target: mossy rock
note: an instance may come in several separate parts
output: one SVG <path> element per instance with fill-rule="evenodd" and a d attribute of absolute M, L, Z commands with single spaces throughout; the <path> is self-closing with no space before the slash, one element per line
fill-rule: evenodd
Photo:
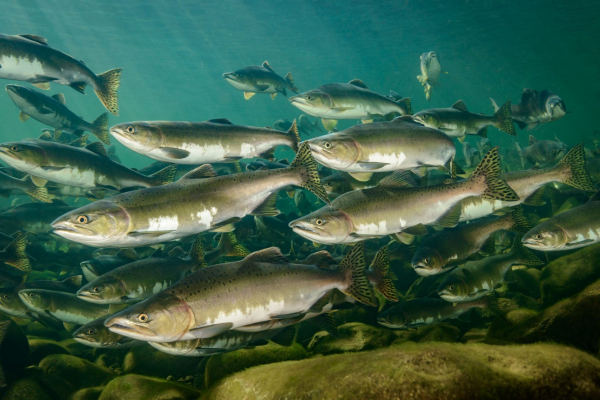
<path fill-rule="evenodd" d="M 100 395 L 99 400 L 145 400 L 149 399 L 158 400 L 186 400 L 199 399 L 202 393 L 196 389 L 186 385 L 161 379 L 132 374 L 113 379 L 105 388 Z"/>
<path fill-rule="evenodd" d="M 39 367 L 48 376 L 55 376 L 63 379 L 70 383 L 77 389 L 96 386 L 100 386 L 116 376 L 111 370 L 94 364 L 86 360 L 70 355 L 59 354 L 61 355 L 51 355 L 45 358 L 40 362 Z"/>
<path fill-rule="evenodd" d="M 324 354 L 323 355 L 370 350 L 377 348 L 388 346 L 395 339 L 395 335 L 391 330 L 383 328 L 379 328 L 355 322 L 343 325 L 338 327 L 338 337 L 335 337 L 326 332 L 317 332 L 308 346 L 308 350 L 314 353 Z"/>
<path fill-rule="evenodd" d="M 508 284 L 508 289 L 513 292 L 517 292 L 536 299 L 539 299 L 541 296 L 539 280 L 541 275 L 541 271 L 534 268 L 525 268 L 521 269 L 518 269 L 511 271 L 510 276 L 515 279 Z"/>
<path fill-rule="evenodd" d="M 457 342 L 462 335 L 460 329 L 454 326 L 446 324 L 436 324 L 431 326 L 431 329 L 424 334 L 419 340 L 419 343 L 428 342 L 448 342 L 452 343 Z"/>
<path fill-rule="evenodd" d="M 66 400 L 98 400 L 105 386 L 99 386 L 97 387 L 83 388 L 71 394 Z"/>
<path fill-rule="evenodd" d="M 29 346 L 27 338 L 22 329 L 12 320 L 0 321 L 0 387 L 4 387 L 15 381 L 19 378 L 23 377 L 24 370 L 27 365 L 27 358 L 29 354 Z"/>
<path fill-rule="evenodd" d="M 306 358 L 308 354 L 302 346 L 296 343 L 288 347 L 269 342 L 267 345 L 261 346 L 251 349 L 243 349 L 227 353 L 212 356 L 209 358 L 204 371 L 205 381 L 205 387 L 209 386 L 221 379 L 236 372 L 255 366 L 280 362 L 288 360 L 298 360 Z"/>
<path fill-rule="evenodd" d="M 50 355 L 57 354 L 71 354 L 68 350 L 56 342 L 51 340 L 43 339 L 29 339 L 29 349 L 30 349 L 28 361 L 28 365 L 37 365 L 46 357 Z"/>
<path fill-rule="evenodd" d="M 539 313 L 535 311 L 528 309 L 515 309 L 517 310 L 512 310 L 505 314 L 504 318 L 505 318 L 507 322 L 513 325 L 523 323 L 532 318 L 536 317 Z"/>
<path fill-rule="evenodd" d="M 71 338 L 72 339 L 61 340 L 58 344 L 67 349 L 69 353 L 76 356 L 81 357 L 88 354 L 91 356 L 93 352 L 94 348 L 86 345 L 82 343 L 78 342 Z"/>
<path fill-rule="evenodd" d="M 22 379 L 17 381 L 8 388 L 1 400 L 52 400 L 52 396 L 48 393 L 45 390 L 37 380 L 28 378 L 26 379 Z"/>
<path fill-rule="evenodd" d="M 62 340 L 62 336 L 60 332 L 54 329 L 47 327 L 36 321 L 33 321 L 27 325 L 27 336 L 34 336 L 40 338 L 44 338 L 49 340 L 58 341 Z"/>
<path fill-rule="evenodd" d="M 463 334 L 461 338 L 461 342 L 467 344 L 479 343 L 483 341 L 485 338 L 487 333 L 487 329 L 475 328 L 473 328 Z"/>
<path fill-rule="evenodd" d="M 543 344 L 519 346 L 493 346 L 481 344 L 468 344 L 434 343 L 420 344 L 407 343 L 369 352 L 342 354 L 297 361 L 292 361 L 260 366 L 238 373 L 221 381 L 206 394 L 202 400 L 220 400 L 257 399 L 265 400 L 326 399 L 406 399 L 411 398 L 423 400 L 467 399 L 479 399 L 546 400 L 551 398 L 578 399 L 591 399 L 600 397 L 600 361 L 578 350 L 557 345 Z"/>
<path fill-rule="evenodd" d="M 184 377 L 194 372 L 201 358 L 197 357 L 188 357 L 176 356 L 165 353 L 153 348 L 148 345 L 132 347 L 126 354 L 122 364 L 122 369 L 125 374 L 137 374 L 151 376 L 165 379 L 170 375 L 179 378 Z"/>

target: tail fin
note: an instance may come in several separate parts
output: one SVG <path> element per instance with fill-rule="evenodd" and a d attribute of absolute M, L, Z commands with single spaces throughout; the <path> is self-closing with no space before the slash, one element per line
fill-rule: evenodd
<path fill-rule="evenodd" d="M 497 111 L 498 113 L 499 108 L 500 108 L 497 104 L 493 98 L 490 98 L 490 100 L 494 109 L 495 114 Z"/>
<path fill-rule="evenodd" d="M 33 199 L 46 203 L 52 203 L 52 198 L 51 194 L 50 196 L 46 187 L 35 187 L 34 189 L 30 191 L 26 191 L 27 194 Z M 26 179 L 30 179 L 29 177 Z"/>
<path fill-rule="evenodd" d="M 519 263 L 528 266 L 537 266 L 542 265 L 545 263 L 541 260 L 527 248 L 523 244 L 521 240 L 523 235 L 516 235 L 511 248 L 510 252 L 518 256 Z"/>
<path fill-rule="evenodd" d="M 516 136 L 516 132 L 512 118 L 511 102 L 510 100 L 505 103 L 495 112 L 494 116 L 496 120 L 496 127 L 501 130 L 504 131 L 510 135 Z"/>
<path fill-rule="evenodd" d="M 289 85 L 289 89 L 297 93 L 299 92 L 299 89 L 294 85 L 293 78 L 291 72 L 288 72 L 284 78 Z"/>
<path fill-rule="evenodd" d="M 288 169 L 300 169 L 304 170 L 302 174 L 303 181 L 300 185 L 313 193 L 323 201 L 328 204 L 330 204 L 326 191 L 322 185 L 320 179 L 318 172 L 318 167 L 316 162 L 312 157 L 310 148 L 308 143 L 304 142 L 299 148 L 295 158 Z"/>
<path fill-rule="evenodd" d="M 568 165 L 571 170 L 571 176 L 562 183 L 584 191 L 595 192 L 597 189 L 589 176 L 586 169 L 584 146 L 582 142 L 569 151 L 559 163 L 557 167 Z"/>
<path fill-rule="evenodd" d="M 80 288 L 82 284 L 82 280 L 83 276 L 81 275 L 77 275 L 64 279 L 62 282 L 68 286 L 72 287 L 74 289 L 78 289 Z"/>
<path fill-rule="evenodd" d="M 98 117 L 92 124 L 93 128 L 92 133 L 102 142 L 107 145 L 110 145 L 110 137 L 108 129 L 108 125 L 109 121 L 108 113 L 104 113 Z"/>
<path fill-rule="evenodd" d="M 176 164 L 173 164 L 149 176 L 156 179 L 159 181 L 159 185 L 163 185 L 167 184 L 172 183 L 175 177 L 177 166 Z"/>
<path fill-rule="evenodd" d="M 422 75 L 418 75 L 417 78 L 422 85 L 425 86 L 427 83 L 427 77 Z"/>
<path fill-rule="evenodd" d="M 481 161 L 471 176 L 467 181 L 472 181 L 479 180 L 482 175 L 485 179 L 485 188 L 480 196 L 483 198 L 505 201 L 516 201 L 520 199 L 516 192 L 504 181 L 499 178 L 501 171 L 498 145 L 489 151 Z"/>
<path fill-rule="evenodd" d="M 388 247 L 384 245 L 377 253 L 370 267 L 373 271 L 380 281 L 375 286 L 376 290 L 389 301 L 398 302 L 399 300 L 397 291 L 393 283 L 392 278 L 389 273 L 390 262 L 389 258 Z"/>
<path fill-rule="evenodd" d="M 237 242 L 237 238 L 233 232 L 226 232 L 221 235 L 219 242 L 217 246 L 221 255 L 231 257 L 244 257 L 250 254 L 250 251 L 246 247 L 241 244 Z"/>
<path fill-rule="evenodd" d="M 364 246 L 363 241 L 356 244 L 340 263 L 339 267 L 341 271 L 346 272 L 348 280 L 348 285 L 346 289 L 341 291 L 364 304 L 372 306 L 376 306 L 377 304 L 373 291 L 368 279 L 365 274 L 365 269 Z"/>
<path fill-rule="evenodd" d="M 122 70 L 121 68 L 116 68 L 97 75 L 97 87 L 94 88 L 96 94 L 107 110 L 118 117 L 119 114 L 118 98 L 117 91 L 120 85 L 120 81 Z"/>
<path fill-rule="evenodd" d="M 524 216 L 522 207 L 520 205 L 513 208 L 514 209 L 503 218 L 508 218 L 512 223 L 508 230 L 516 232 L 525 233 L 532 229 L 532 226 L 528 219 Z"/>
<path fill-rule="evenodd" d="M 1 261 L 8 265 L 12 266 L 21 271 L 28 272 L 32 270 L 31 263 L 26 251 L 26 233 L 18 232 L 14 235 L 15 239 L 0 253 Z"/>
<path fill-rule="evenodd" d="M 285 328 L 281 331 L 271 338 L 271 341 L 279 345 L 287 347 L 291 346 L 294 342 L 296 334 L 296 326 L 292 325 Z"/>
<path fill-rule="evenodd" d="M 327 332 L 332 336 L 338 338 L 339 334 L 334 316 L 334 312 L 330 312 L 321 314 L 314 318 L 307 320 L 312 323 L 319 328 L 323 329 Z"/>
<path fill-rule="evenodd" d="M 301 141 L 301 140 L 298 129 L 296 120 L 294 118 L 294 120 L 291 127 L 287 130 L 288 135 L 292 140 L 292 148 L 296 153 L 298 150 L 299 145 Z"/>
<path fill-rule="evenodd" d="M 499 307 L 498 300 L 496 292 L 492 291 L 491 293 L 485 296 L 482 300 L 485 308 L 483 312 L 482 311 L 483 316 L 496 316 L 504 319 L 503 313 Z"/>
<path fill-rule="evenodd" d="M 400 105 L 400 107 L 404 110 L 406 114 L 404 115 L 412 115 L 411 101 L 409 97 L 408 97 L 398 100 L 396 103 Z"/>
<path fill-rule="evenodd" d="M 202 237 L 199 233 L 196 237 L 193 243 L 189 252 L 188 257 L 197 262 L 197 266 L 193 269 L 194 271 L 203 268 L 207 266 L 204 256 L 204 249 L 202 243 Z"/>

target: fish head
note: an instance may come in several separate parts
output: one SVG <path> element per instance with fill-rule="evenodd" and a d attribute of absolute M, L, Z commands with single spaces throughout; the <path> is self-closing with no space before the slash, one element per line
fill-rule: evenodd
<path fill-rule="evenodd" d="M 128 234 L 130 227 L 130 217 L 126 210 L 111 201 L 105 200 L 100 200 L 69 212 L 59 217 L 51 223 L 54 233 L 67 239 L 93 246 L 103 246 L 117 243 Z"/>
<path fill-rule="evenodd" d="M 452 303 L 465 301 L 465 300 L 469 293 L 468 287 L 465 281 L 459 277 L 455 276 L 448 276 L 440 285 L 438 288 L 438 294 L 442 299 Z"/>
<path fill-rule="evenodd" d="M 96 320 L 82 326 L 73 333 L 73 337 L 77 342 L 93 347 L 104 347 L 103 344 L 107 343 L 109 336 L 113 335 L 103 324 L 104 319 L 99 319 L 101 320 Z"/>
<path fill-rule="evenodd" d="M 525 246 L 536 250 L 545 251 L 561 249 L 566 245 L 569 240 L 568 236 L 564 230 L 559 226 L 549 221 L 547 221 L 538 225 L 525 234 L 521 240 Z"/>
<path fill-rule="evenodd" d="M 557 120 L 563 117 L 567 113 L 566 106 L 564 102 L 561 98 L 554 94 L 553 94 L 547 98 L 545 104 L 546 112 L 550 117 L 552 121 Z"/>
<path fill-rule="evenodd" d="M 101 275 L 98 268 L 99 267 L 101 263 L 96 259 L 89 259 L 91 260 L 87 260 L 80 263 L 80 266 L 84 275 L 88 281 L 94 280 L 87 277 L 95 277 L 94 279 Z"/>
<path fill-rule="evenodd" d="M 311 115 L 320 116 L 331 110 L 333 103 L 329 94 L 318 89 L 314 89 L 307 92 L 296 95 L 289 98 L 290 103 L 302 111 Z"/>
<path fill-rule="evenodd" d="M 333 174 L 321 179 L 322 184 L 328 194 L 337 193 L 344 193 L 353 190 L 348 180 L 344 175 L 345 174 Z"/>
<path fill-rule="evenodd" d="M 345 241 L 352 232 L 353 228 L 352 222 L 346 213 L 334 209 L 328 206 L 326 206 L 301 218 L 295 220 L 289 223 L 294 232 L 304 237 L 309 240 L 320 243 L 329 244 L 341 243 Z"/>
<path fill-rule="evenodd" d="M 46 161 L 46 154 L 43 148 L 34 142 L 28 141 L 19 141 L 15 142 L 8 142 L 0 144 L 0 159 L 10 165 L 17 169 L 26 171 L 35 168 L 39 167 Z"/>
<path fill-rule="evenodd" d="M 429 68 L 432 62 L 432 61 L 437 60 L 437 54 L 433 51 L 429 51 L 431 52 L 425 52 L 421 55 L 420 59 L 422 64 L 423 65 L 427 68 Z"/>
<path fill-rule="evenodd" d="M 226 73 L 222 75 L 226 82 L 227 82 L 235 88 L 239 90 L 246 91 L 254 91 L 256 84 L 255 79 L 250 71 L 244 69 Z"/>
<path fill-rule="evenodd" d="M 404 328 L 407 322 L 407 318 L 406 314 L 402 310 L 401 305 L 392 307 L 378 315 L 377 322 L 382 325 L 389 328 L 396 329 Z"/>
<path fill-rule="evenodd" d="M 149 122 L 130 122 L 116 125 L 111 128 L 110 132 L 119 142 L 136 151 L 151 151 L 163 145 L 165 140 L 162 130 L 157 126 Z"/>
<path fill-rule="evenodd" d="M 434 112 L 429 111 L 425 110 L 417 113 L 413 116 L 416 121 L 428 127 L 437 129 L 442 125 L 441 121 L 438 115 Z"/>
<path fill-rule="evenodd" d="M 307 142 L 316 161 L 323 165 L 333 169 L 341 169 L 346 168 L 354 164 L 359 157 L 361 152 L 356 142 L 353 138 L 343 135 L 330 134 L 309 140 Z"/>
<path fill-rule="evenodd" d="M 93 303 L 106 304 L 116 303 L 120 302 L 127 293 L 123 281 L 120 280 L 109 274 L 102 276 L 95 280 L 86 284 L 77 291 L 77 296 L 82 299 Z"/>
<path fill-rule="evenodd" d="M 41 311 L 49 309 L 50 303 L 51 301 L 49 297 L 44 295 L 44 291 L 37 289 L 24 289 L 20 290 L 18 294 L 23 303 L 29 308 L 37 311 Z"/>
<path fill-rule="evenodd" d="M 33 106 L 38 103 L 36 93 L 32 90 L 23 86 L 11 84 L 5 86 L 5 88 L 8 95 L 15 104 L 21 109 L 28 108 Z"/>
<path fill-rule="evenodd" d="M 563 157 L 566 153 L 568 149 L 565 143 L 552 141 L 548 140 L 549 141 L 544 141 L 545 146 L 546 160 L 551 161 L 557 160 Z"/>
<path fill-rule="evenodd" d="M 0 311 L 5 313 L 9 315 L 20 315 L 24 314 L 22 309 L 24 308 L 23 304 L 18 295 L 11 289 L 0 290 Z"/>
<path fill-rule="evenodd" d="M 173 296 L 167 295 L 167 296 L 162 295 L 159 300 L 154 296 L 147 299 L 111 316 L 105 320 L 104 325 L 112 332 L 128 337 L 145 341 L 166 342 L 179 340 L 195 322 L 192 312 L 185 302 Z"/>
<path fill-rule="evenodd" d="M 435 250 L 430 248 L 422 247 L 417 250 L 412 260 L 412 265 L 415 271 L 418 275 L 423 276 L 427 276 L 434 275 L 438 274 L 442 272 L 443 264 L 442 258 L 440 254 Z"/>

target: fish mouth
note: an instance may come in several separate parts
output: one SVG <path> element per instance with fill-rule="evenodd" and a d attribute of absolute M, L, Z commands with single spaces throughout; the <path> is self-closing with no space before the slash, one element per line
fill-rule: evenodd
<path fill-rule="evenodd" d="M 231 72 L 226 73 L 222 74 L 222 76 L 225 80 L 234 81 L 232 82 L 237 82 L 241 83 L 241 81 Z"/>
<path fill-rule="evenodd" d="M 132 324 L 128 321 L 121 318 L 116 318 L 115 321 L 109 320 L 105 321 L 105 326 L 111 331 L 115 333 L 130 337 L 137 338 L 144 340 L 144 338 L 151 338 L 156 336 L 156 333 L 152 330 L 148 328 L 141 326 Z"/>
<path fill-rule="evenodd" d="M 99 300 L 104 300 L 103 298 L 93 293 L 86 291 L 82 291 L 84 292 L 78 292 L 76 293 L 77 297 L 87 301 L 96 300 L 93 302 L 101 301 Z"/>
<path fill-rule="evenodd" d="M 87 228 L 74 226 L 66 222 L 60 221 L 54 221 L 51 225 L 53 229 L 49 232 L 62 236 L 63 234 L 72 235 L 76 235 L 93 236 L 94 232 Z"/>
<path fill-rule="evenodd" d="M 298 221 L 293 221 L 289 223 L 289 228 L 290 226 L 293 230 L 293 231 L 298 233 L 301 232 L 305 232 L 311 234 L 313 234 L 319 236 L 326 234 L 326 232 L 322 230 L 321 230 L 313 225 L 306 222 Z"/>
<path fill-rule="evenodd" d="M 316 108 L 313 104 L 309 102 L 305 99 L 298 95 L 297 96 L 293 96 L 289 98 L 289 102 L 293 105 L 297 106 L 298 105 L 312 108 Z"/>
<path fill-rule="evenodd" d="M 5 89 L 10 96 L 11 92 L 13 94 L 19 95 L 18 91 L 19 91 L 18 87 L 19 86 L 10 84 L 5 86 Z"/>
<path fill-rule="evenodd" d="M 20 160 L 20 159 L 15 152 L 11 151 L 9 148 L 2 146 L 0 146 L 0 155 L 5 155 L 11 159 Z"/>
<path fill-rule="evenodd" d="M 377 323 L 385 327 L 393 329 L 398 329 L 399 327 L 388 322 L 380 320 L 378 320 Z"/>

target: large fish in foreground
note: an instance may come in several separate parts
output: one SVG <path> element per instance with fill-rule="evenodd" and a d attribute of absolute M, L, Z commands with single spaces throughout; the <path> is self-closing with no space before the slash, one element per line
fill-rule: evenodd
<path fill-rule="evenodd" d="M 367 305 L 375 305 L 375 298 L 364 271 L 365 266 L 363 245 L 356 245 L 335 270 L 324 269 L 317 266 L 290 263 L 277 248 L 270 248 L 250 254 L 242 261 L 211 266 L 192 273 L 167 290 L 109 317 L 104 324 L 113 332 L 136 339 L 157 342 L 167 342 L 200 338 L 209 338 L 239 328 L 259 328 L 263 326 L 267 329 L 276 321 L 291 325 L 299 321 L 308 313 L 321 311 L 335 288 Z"/>
<path fill-rule="evenodd" d="M 91 86 L 100 100 L 107 109 L 116 116 L 119 112 L 117 90 L 120 84 L 121 68 L 113 69 L 97 75 L 93 72 L 83 63 L 64 53 L 49 46 L 45 38 L 31 34 L 13 35 L 0 34 L 0 78 L 14 80 L 25 81 L 45 90 L 49 89 L 51 82 L 66 85 L 82 93 L 87 85 Z"/>
<path fill-rule="evenodd" d="M 536 90 L 525 88 L 522 94 L 520 103 L 512 106 L 512 118 L 521 129 L 527 128 L 529 131 L 538 125 L 554 121 L 561 118 L 567 113 L 564 101 L 557 95 L 547 90 L 543 90 L 539 93 Z M 492 98 L 491 100 L 495 109 L 498 109 L 498 107 Z"/>
<path fill-rule="evenodd" d="M 309 146 L 305 144 L 300 149 L 291 165 L 284 169 L 250 172 L 215 177 L 211 165 L 202 166 L 190 172 L 175 183 L 152 189 L 144 189 L 122 194 L 87 205 L 62 216 L 53 222 L 54 233 L 78 242 L 94 246 L 127 247 L 159 243 L 210 230 L 220 229 L 229 231 L 233 229 L 232 224 L 249 214 L 260 215 L 276 215 L 280 212 L 275 207 L 278 191 L 291 185 L 304 187 L 310 190 L 327 203 L 327 195 L 320 182 L 316 163 L 310 154 Z"/>
<path fill-rule="evenodd" d="M 285 77 L 278 76 L 266 60 L 261 66 L 249 66 L 236 71 L 223 74 L 223 78 L 231 85 L 235 88 L 244 92 L 244 97 L 247 101 L 257 93 L 265 93 L 270 94 L 272 99 L 276 98 L 277 93 L 281 93 L 287 97 L 287 88 L 293 92 L 298 93 L 298 89 L 294 84 L 291 72 L 287 73 Z"/>
<path fill-rule="evenodd" d="M 146 121 L 122 123 L 111 128 L 111 134 L 123 145 L 134 151 L 160 161 L 182 164 L 201 164 L 234 161 L 246 158 L 264 157 L 271 158 L 276 146 L 288 146 L 297 152 L 300 139 L 297 126 L 295 120 L 287 132 L 279 131 L 273 129 L 234 125 L 227 118 L 203 122 L 188 122 Z"/>
<path fill-rule="evenodd" d="M 591 245 L 600 242 L 600 194 L 596 193 L 587 203 L 569 210 L 563 212 L 550 218 L 536 226 L 524 235 L 522 241 L 525 246 L 536 250 L 545 251 L 571 250 Z"/>
<path fill-rule="evenodd" d="M 447 74 L 447 71 L 442 71 L 438 56 L 434 51 L 423 53 L 420 57 L 420 66 L 422 75 L 418 75 L 417 78 L 424 88 L 425 94 L 427 101 L 430 101 L 433 87 L 436 86 L 442 72 Z"/>
<path fill-rule="evenodd" d="M 456 183 L 417 187 L 407 179 L 404 172 L 397 172 L 385 178 L 374 188 L 353 191 L 339 196 L 329 205 L 290 223 L 290 227 L 298 234 L 312 241 L 329 244 L 340 243 L 351 243 L 392 234 L 401 234 L 399 238 L 408 241 L 407 235 L 425 235 L 427 231 L 426 225 L 436 225 L 446 227 L 453 227 L 457 225 L 461 210 L 460 201 L 470 196 L 479 196 L 491 199 L 517 200 L 518 196 L 506 183 L 498 178 L 500 174 L 500 162 L 497 146 L 489 152 L 468 180 Z"/>
<path fill-rule="evenodd" d="M 21 111 L 19 117 L 21 121 L 25 121 L 31 117 L 40 122 L 55 128 L 54 137 L 58 138 L 63 130 L 73 132 L 76 136 L 81 137 L 86 130 L 92 133 L 105 144 L 110 144 L 110 137 L 108 133 L 108 113 L 101 114 L 94 122 L 90 123 L 78 116 L 66 107 L 66 101 L 64 95 L 58 94 L 49 97 L 37 91 L 17 85 L 6 85 L 6 90 L 10 98 Z"/>
<path fill-rule="evenodd" d="M 329 131 L 335 127 L 338 119 L 360 119 L 364 122 L 371 122 L 375 116 L 383 116 L 412 115 L 411 106 L 409 97 L 402 99 L 397 102 L 387 97 L 378 94 L 372 91 L 358 78 L 347 83 L 331 83 L 298 95 L 288 98 L 291 103 L 305 113 L 322 119 L 323 126 Z"/>

